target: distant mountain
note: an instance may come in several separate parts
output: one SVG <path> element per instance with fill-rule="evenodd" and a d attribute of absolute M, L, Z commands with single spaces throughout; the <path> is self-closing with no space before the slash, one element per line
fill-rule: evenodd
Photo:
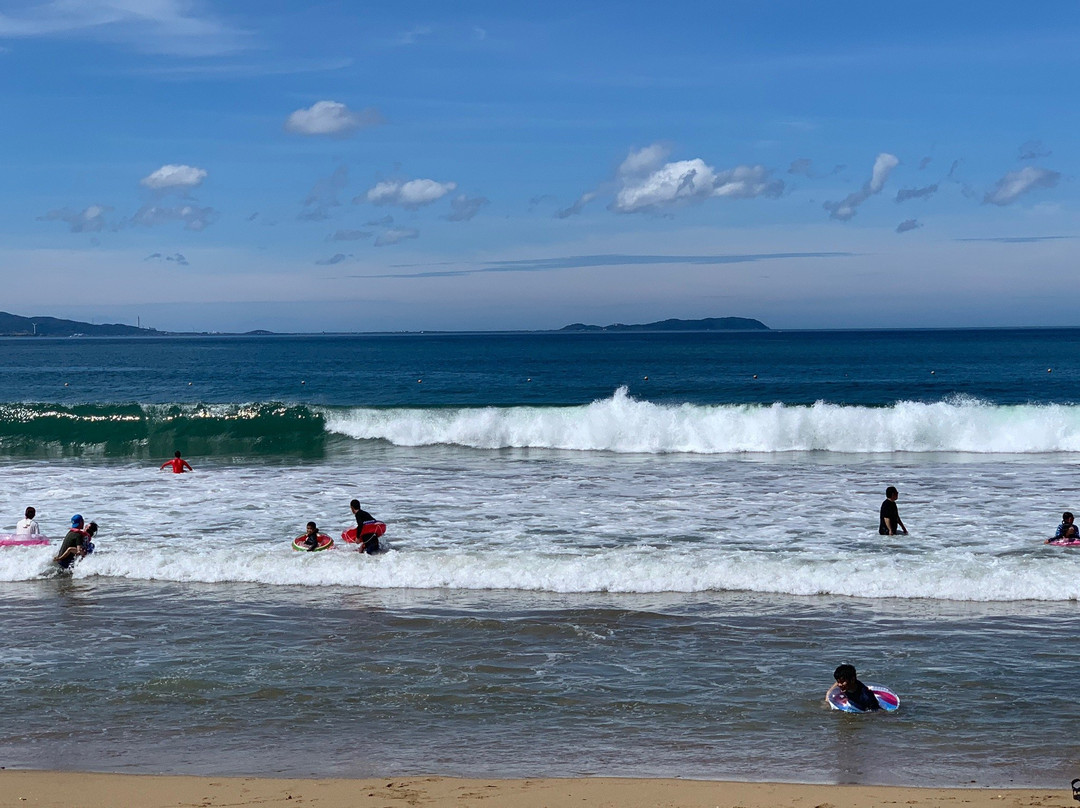
<path fill-rule="evenodd" d="M 653 331 L 718 331 L 741 330 L 770 330 L 768 326 L 756 319 L 736 317 L 722 317 L 691 320 L 671 319 L 643 324 L 613 324 L 606 326 L 589 325 L 578 323 L 565 326 L 558 331 L 589 332 L 632 331 L 636 332 Z"/>
<path fill-rule="evenodd" d="M 120 324 L 105 324 L 99 325 L 50 317 L 25 317 L 0 311 L 0 336 L 72 336 L 76 335 L 95 336 L 160 336 L 166 333 L 147 328 L 141 328 Z"/>

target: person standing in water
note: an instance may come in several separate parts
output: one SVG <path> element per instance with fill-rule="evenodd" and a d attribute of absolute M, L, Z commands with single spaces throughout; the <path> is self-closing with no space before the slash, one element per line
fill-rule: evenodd
<path fill-rule="evenodd" d="M 163 469 L 170 465 L 173 472 L 178 474 L 194 470 L 189 463 L 181 457 L 181 451 L 177 450 L 172 460 L 168 460 L 161 464 L 160 469 Z"/>
<path fill-rule="evenodd" d="M 350 501 L 350 508 L 356 519 L 357 525 L 357 541 L 361 546 L 361 551 L 367 554 L 372 554 L 380 552 L 380 547 L 378 535 L 373 533 L 369 533 L 365 534 L 363 529 L 365 522 L 377 521 L 371 514 L 361 508 L 360 502 L 356 499 Z"/>
<path fill-rule="evenodd" d="M 897 535 L 897 528 L 905 535 L 909 532 L 899 516 L 896 502 L 898 498 L 898 490 L 890 485 L 886 490 L 886 497 L 881 506 L 879 513 L 879 535 Z"/>

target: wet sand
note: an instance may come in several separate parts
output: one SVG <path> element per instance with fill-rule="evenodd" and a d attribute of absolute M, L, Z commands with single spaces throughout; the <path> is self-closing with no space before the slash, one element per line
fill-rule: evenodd
<path fill-rule="evenodd" d="M 949 789 L 879 786 L 813 785 L 658 779 L 587 778 L 553 779 L 485 780 L 432 777 L 351 780 L 345 779 L 300 780 L 245 777 L 212 777 L 141 775 L 0 770 L 0 808 L 113 808 L 126 805 L 147 808 L 254 806 L 261 808 L 365 808 L 407 806 L 415 808 L 460 808 L 468 805 L 489 808 L 577 808 L 588 805 L 604 808 L 869 808 L 873 806 L 913 806 L 917 808 L 1031 808 L 1072 805 L 1072 796 L 1066 784 L 1064 789 Z"/>

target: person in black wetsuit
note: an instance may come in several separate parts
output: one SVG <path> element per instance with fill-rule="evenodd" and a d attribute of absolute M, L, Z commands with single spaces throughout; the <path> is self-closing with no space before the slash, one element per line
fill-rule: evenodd
<path fill-rule="evenodd" d="M 875 711 L 881 708 L 876 696 L 865 684 L 858 680 L 855 667 L 849 664 L 842 664 L 835 669 L 834 678 L 836 682 L 827 693 L 826 698 L 839 688 L 851 705 L 863 711 Z"/>
<path fill-rule="evenodd" d="M 306 535 L 304 543 L 309 551 L 317 549 L 319 545 L 319 532 L 316 523 L 313 521 L 309 521 L 306 525 Z"/>
<path fill-rule="evenodd" d="M 905 536 L 908 532 L 899 516 L 896 502 L 898 498 L 898 490 L 890 485 L 886 490 L 886 497 L 881 506 L 879 513 L 879 535 L 896 535 L 898 528 Z"/>
<path fill-rule="evenodd" d="M 377 553 L 381 550 L 378 535 L 370 534 L 366 536 L 362 536 L 362 532 L 364 523 L 370 521 L 376 521 L 374 516 L 362 509 L 360 503 L 357 499 L 353 499 L 350 503 L 350 507 L 352 512 L 355 516 L 357 524 L 357 543 L 363 545 L 359 548 L 362 552 L 370 554 Z"/>
<path fill-rule="evenodd" d="M 78 559 L 89 553 L 87 547 L 93 534 L 83 529 L 84 521 L 82 515 L 76 514 L 71 518 L 71 528 L 66 535 L 58 552 L 54 559 L 55 563 L 62 569 L 67 569 Z M 95 533 L 97 528 L 96 523 L 91 523 Z"/>

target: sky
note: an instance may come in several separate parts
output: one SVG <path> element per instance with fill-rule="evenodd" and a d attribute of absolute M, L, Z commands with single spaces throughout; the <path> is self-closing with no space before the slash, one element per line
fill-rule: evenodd
<path fill-rule="evenodd" d="M 774 328 L 1080 326 L 1080 187 L 1080 2 L 1055 0 L 1037 3 L 705 2 L 323 2 L 283 0 L 0 0 L 0 311 L 187 331 L 378 331 L 551 329 L 577 322 L 600 324 L 729 316 L 754 317 Z"/>

